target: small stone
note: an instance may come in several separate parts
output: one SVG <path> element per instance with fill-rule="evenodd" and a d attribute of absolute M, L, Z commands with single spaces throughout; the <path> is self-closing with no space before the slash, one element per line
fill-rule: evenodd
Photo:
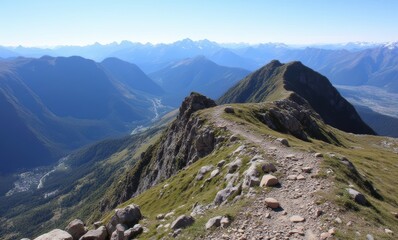
<path fill-rule="evenodd" d="M 215 216 L 217 217 L 210 218 L 207 222 L 205 226 L 206 229 L 208 230 L 212 228 L 216 228 L 220 226 L 221 224 L 222 216 Z"/>
<path fill-rule="evenodd" d="M 325 232 L 321 234 L 320 237 L 321 240 L 324 240 L 330 237 L 330 233 L 326 232 Z"/>
<path fill-rule="evenodd" d="M 156 217 L 157 220 L 160 220 L 165 218 L 165 215 L 163 214 L 158 214 Z"/>
<path fill-rule="evenodd" d="M 296 180 L 297 179 L 297 175 L 288 175 L 287 178 L 289 180 Z"/>
<path fill-rule="evenodd" d="M 311 173 L 313 168 L 311 167 L 304 167 L 303 166 L 302 171 L 306 173 Z"/>
<path fill-rule="evenodd" d="M 193 217 L 184 215 L 180 215 L 176 220 L 172 222 L 171 227 L 171 228 L 175 230 L 175 229 L 184 228 L 189 226 L 193 224 L 195 221 Z"/>
<path fill-rule="evenodd" d="M 298 215 L 295 215 L 291 216 L 289 220 L 292 222 L 297 223 L 297 222 L 301 222 L 305 221 L 305 218 Z"/>
<path fill-rule="evenodd" d="M 385 233 L 392 235 L 393 235 L 393 231 L 389 229 L 385 229 Z"/>
<path fill-rule="evenodd" d="M 267 198 L 264 200 L 266 205 L 271 208 L 274 209 L 279 207 L 280 205 L 278 201 L 276 199 L 272 198 Z"/>
<path fill-rule="evenodd" d="M 221 221 L 220 222 L 222 228 L 227 228 L 230 224 L 231 223 L 229 218 L 227 217 L 222 217 Z"/>
<path fill-rule="evenodd" d="M 260 183 L 260 187 L 273 186 L 277 185 L 279 183 L 278 179 L 274 176 L 269 174 L 263 176 Z"/>
<path fill-rule="evenodd" d="M 226 113 L 230 113 L 230 114 L 235 112 L 233 107 L 229 106 L 227 106 L 224 108 L 224 112 Z"/>
<path fill-rule="evenodd" d="M 367 240 L 374 240 L 374 238 L 371 234 L 367 234 L 366 237 Z"/>
<path fill-rule="evenodd" d="M 394 217 L 397 218 L 398 218 L 398 213 L 396 212 L 391 212 Z"/>
<path fill-rule="evenodd" d="M 347 226 L 351 226 L 352 224 L 352 222 L 350 221 L 345 225 Z"/>
<path fill-rule="evenodd" d="M 296 179 L 299 180 L 305 180 L 306 179 L 303 175 L 299 174 Z"/>
<path fill-rule="evenodd" d="M 342 221 L 338 216 L 334 221 L 339 224 L 342 224 Z"/>
<path fill-rule="evenodd" d="M 336 231 L 336 228 L 332 227 L 334 228 L 329 229 L 328 232 L 330 235 L 335 235 Z"/>
<path fill-rule="evenodd" d="M 351 197 L 352 199 L 353 197 L 354 201 L 362 205 L 367 205 L 368 203 L 368 202 L 363 194 L 351 188 L 348 188 L 346 189 Z"/>
<path fill-rule="evenodd" d="M 225 160 L 221 160 L 221 161 L 217 163 L 217 167 L 222 168 L 224 165 L 226 161 Z"/>
<path fill-rule="evenodd" d="M 323 154 L 318 152 L 313 155 L 318 158 L 319 158 L 323 157 Z"/>
<path fill-rule="evenodd" d="M 320 209 L 317 209 L 316 212 L 316 217 L 318 217 L 322 215 L 323 213 L 324 212 Z"/>
<path fill-rule="evenodd" d="M 295 155 L 293 154 L 289 154 L 284 157 L 287 159 L 292 159 L 290 160 L 296 159 Z"/>
<path fill-rule="evenodd" d="M 172 215 L 173 217 L 175 213 L 176 212 L 172 211 L 170 212 L 166 214 L 165 214 L 164 218 L 167 219 L 172 217 Z"/>

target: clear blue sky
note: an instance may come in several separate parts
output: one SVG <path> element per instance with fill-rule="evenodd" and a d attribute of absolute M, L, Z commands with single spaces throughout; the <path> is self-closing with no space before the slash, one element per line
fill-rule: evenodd
<path fill-rule="evenodd" d="M 207 39 L 219 42 L 247 42 L 251 43 L 268 42 L 282 42 L 290 44 L 334 43 L 354 41 L 364 41 L 381 42 L 398 41 L 398 0 L 234 0 L 72 0 L 0 0 L 0 45 L 48 46 L 61 45 L 84 45 L 96 42 L 109 43 L 114 41 L 129 40 L 135 42 L 172 42 L 185 38 L 190 38 L 194 40 Z"/>

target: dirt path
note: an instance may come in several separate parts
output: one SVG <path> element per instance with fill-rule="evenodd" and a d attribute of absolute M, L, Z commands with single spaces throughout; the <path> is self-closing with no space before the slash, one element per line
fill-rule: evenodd
<path fill-rule="evenodd" d="M 246 143 L 254 143 L 261 148 L 267 153 L 266 157 L 274 159 L 276 162 L 277 171 L 275 175 L 279 176 L 280 187 L 274 188 L 270 191 L 261 191 L 253 198 L 253 202 L 243 209 L 229 227 L 220 231 L 211 232 L 205 239 L 320 239 L 321 234 L 329 231 L 331 222 L 335 220 L 337 216 L 336 209 L 329 203 L 318 204 L 319 196 L 317 191 L 331 192 L 331 183 L 325 180 L 313 177 L 320 168 L 318 164 L 322 161 L 322 157 L 315 157 L 314 153 L 306 152 L 284 146 L 278 142 L 270 140 L 258 133 L 250 131 L 246 127 L 227 120 L 221 117 L 224 107 L 216 107 L 212 114 L 211 120 L 217 127 L 225 127 L 233 134 L 238 134 L 245 138 Z M 282 207 L 276 211 L 272 210 L 265 205 L 264 199 L 269 197 L 277 199 Z M 294 223 L 289 219 L 295 214 L 306 219 L 302 222 Z M 311 172 L 306 173 L 301 169 L 307 167 L 312 168 Z M 289 180 L 295 176 L 300 176 L 301 180 Z"/>

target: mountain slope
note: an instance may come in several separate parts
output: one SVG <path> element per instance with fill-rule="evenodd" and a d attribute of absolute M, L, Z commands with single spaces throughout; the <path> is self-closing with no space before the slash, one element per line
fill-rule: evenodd
<path fill-rule="evenodd" d="M 7 150 L 0 153 L 0 172 L 8 172 L 55 162 L 63 154 L 84 145 L 106 137 L 129 133 L 137 126 L 148 122 L 164 112 L 164 107 L 156 103 L 156 96 L 133 88 L 109 75 L 99 63 L 78 57 L 62 58 L 43 57 L 39 59 L 20 58 L 0 62 L 0 93 L 4 107 L 0 110 L 3 123 L 0 128 L 11 140 L 0 142 L 0 148 Z M 13 137 L 11 129 L 18 129 L 19 136 Z M 136 76 L 132 75 L 129 79 L 134 81 Z"/>
<path fill-rule="evenodd" d="M 165 102 L 177 107 L 185 96 L 194 91 L 199 92 L 213 98 L 217 98 L 228 88 L 235 84 L 240 79 L 248 74 L 248 71 L 237 68 L 232 68 L 220 66 L 202 56 L 200 56 L 195 58 L 183 60 L 156 72 L 150 74 L 149 76 L 163 88 L 166 93 Z"/>
<path fill-rule="evenodd" d="M 116 58 L 108 58 L 101 62 L 101 63 L 111 75 L 119 81 L 123 83 L 127 86 L 133 89 L 143 91 L 147 93 L 155 95 L 159 95 L 163 94 L 163 90 L 141 70 L 135 65 Z"/>
<path fill-rule="evenodd" d="M 373 130 L 363 122 L 352 105 L 346 101 L 330 83 L 325 77 L 298 62 L 294 62 L 283 64 L 275 60 L 251 74 L 229 90 L 219 99 L 219 103 L 234 103 L 272 101 L 287 98 L 292 98 L 299 103 L 304 99 L 323 119 L 327 124 L 348 132 L 367 134 L 374 134 Z"/>

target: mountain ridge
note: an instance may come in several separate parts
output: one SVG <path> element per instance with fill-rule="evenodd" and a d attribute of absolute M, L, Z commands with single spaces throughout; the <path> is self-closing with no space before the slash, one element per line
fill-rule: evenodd
<path fill-rule="evenodd" d="M 236 102 L 240 103 L 247 102 L 253 102 L 272 101 L 280 99 L 289 98 L 295 100 L 299 103 L 302 101 L 297 99 L 298 96 L 308 103 L 323 119 L 328 124 L 345 131 L 366 134 L 375 134 L 373 130 L 363 122 L 352 105 L 346 101 L 332 85 L 327 78 L 307 67 L 298 61 L 283 64 L 276 60 L 273 61 L 251 74 L 225 93 L 217 102 L 225 104 Z M 346 120 L 348 116 L 349 121 Z"/>

